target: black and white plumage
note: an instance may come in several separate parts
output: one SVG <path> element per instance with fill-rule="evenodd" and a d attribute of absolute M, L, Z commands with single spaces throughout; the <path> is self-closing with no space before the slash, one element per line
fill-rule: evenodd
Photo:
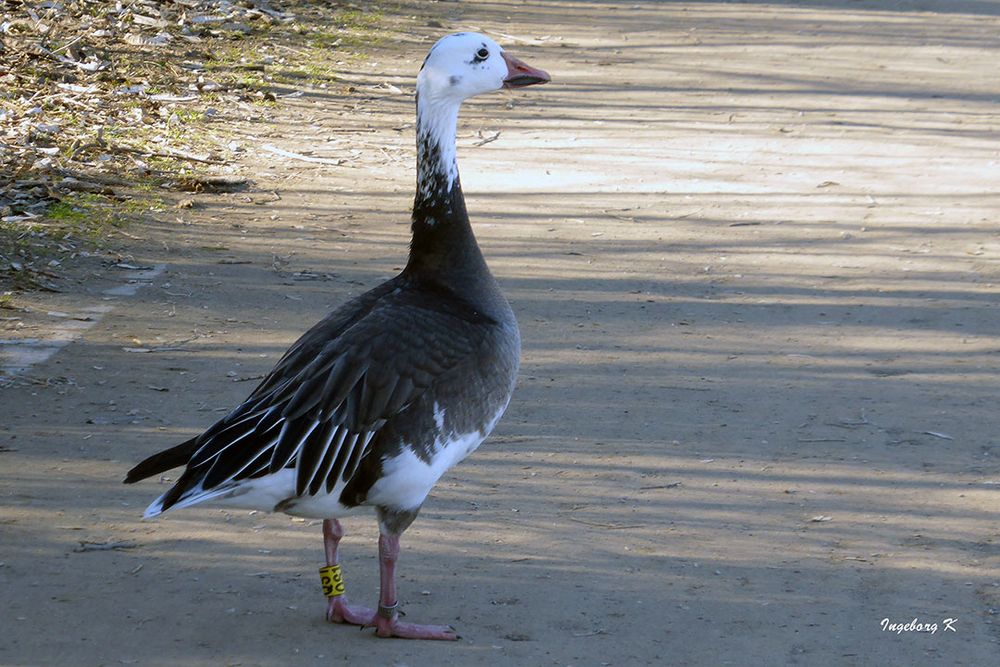
<path fill-rule="evenodd" d="M 394 565 L 399 535 L 409 526 L 440 475 L 477 448 L 503 414 L 513 390 L 519 361 L 520 338 L 513 312 L 488 269 L 470 226 L 456 166 L 455 136 L 460 103 L 471 95 L 547 82 L 548 75 L 506 54 L 496 42 L 480 34 L 458 33 L 437 41 L 424 62 L 417 81 L 417 187 L 412 216 L 412 241 L 408 263 L 399 275 L 340 307 L 299 338 L 246 401 L 199 436 L 147 459 L 128 472 L 127 484 L 182 465 L 187 467 L 174 486 L 149 505 L 145 517 L 211 500 L 234 506 L 324 519 L 328 564 L 334 565 L 342 529 L 336 519 L 361 506 L 374 506 L 379 517 L 382 590 L 378 612 L 348 606 L 345 599 L 330 598 L 329 619 L 374 625 L 381 636 L 454 639 L 451 629 L 399 623 L 395 612 Z"/>

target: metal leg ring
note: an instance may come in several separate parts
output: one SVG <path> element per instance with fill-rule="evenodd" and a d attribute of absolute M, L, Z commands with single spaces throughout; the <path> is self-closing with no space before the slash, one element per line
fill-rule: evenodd
<path fill-rule="evenodd" d="M 395 615 L 398 609 L 399 605 L 398 600 L 391 605 L 387 606 L 380 603 L 378 607 L 377 614 L 381 617 L 391 620 Z"/>

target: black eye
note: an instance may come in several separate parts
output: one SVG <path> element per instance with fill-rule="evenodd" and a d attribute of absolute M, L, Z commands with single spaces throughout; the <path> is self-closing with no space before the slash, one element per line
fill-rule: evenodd
<path fill-rule="evenodd" d="M 476 52 L 476 61 L 482 61 L 488 58 L 490 54 L 487 48 L 482 48 Z"/>

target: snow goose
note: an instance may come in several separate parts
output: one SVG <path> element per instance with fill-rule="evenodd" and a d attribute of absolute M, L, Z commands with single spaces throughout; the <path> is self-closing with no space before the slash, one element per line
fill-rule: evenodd
<path fill-rule="evenodd" d="M 412 214 L 412 240 L 407 264 L 400 274 L 334 310 L 293 344 L 249 398 L 199 436 L 140 462 L 124 479 L 128 484 L 185 465 L 179 480 L 147 508 L 145 518 L 211 500 L 234 507 L 274 511 L 322 520 L 327 565 L 321 571 L 329 621 L 373 626 L 380 637 L 457 639 L 452 627 L 400 622 L 394 576 L 401 534 L 413 522 L 429 492 L 444 472 L 475 450 L 499 420 L 511 397 L 519 364 L 520 338 L 515 316 L 487 266 L 469 223 L 456 162 L 456 130 L 460 104 L 473 95 L 549 82 L 549 75 L 514 58 L 484 34 L 462 33 L 445 36 L 432 47 L 417 77 L 417 185 Z M 379 524 L 380 597 L 376 609 L 347 604 L 337 552 L 344 531 L 338 519 L 363 505 L 374 508 Z"/>

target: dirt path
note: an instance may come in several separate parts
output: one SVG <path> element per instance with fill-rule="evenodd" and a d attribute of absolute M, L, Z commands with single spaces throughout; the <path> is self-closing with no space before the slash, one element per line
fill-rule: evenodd
<path fill-rule="evenodd" d="M 997 658 L 1000 563 L 996 413 L 1000 272 L 998 123 L 1000 6 L 984 2 L 828 2 L 802 9 L 791 3 L 447 3 L 408 7 L 410 40 L 380 45 L 365 66 L 344 73 L 354 92 L 308 94 L 282 105 L 269 126 L 245 127 L 245 141 L 352 158 L 340 168 L 258 155 L 256 192 L 217 198 L 149 230 L 155 242 L 136 256 L 139 264 L 167 268 L 131 296 L 83 294 L 76 307 L 110 303 L 111 310 L 28 376 L 0 393 L 0 665 L 561 665 L 992 664 Z M 459 136 L 463 181 L 481 245 L 517 310 L 526 344 L 516 399 L 490 442 L 443 481 L 404 540 L 400 593 L 410 620 L 453 623 L 464 638 L 456 644 L 389 642 L 324 622 L 316 574 L 322 555 L 319 525 L 286 517 L 202 508 L 144 524 L 140 511 L 163 485 L 123 486 L 118 482 L 133 461 L 192 435 L 242 398 L 296 336 L 341 300 L 391 275 L 404 259 L 412 181 L 412 80 L 432 37 L 466 27 L 482 29 L 554 75 L 552 86 L 470 103 Z M 371 601 L 377 592 L 374 521 L 349 520 L 344 572 L 353 597 Z M 938 625 L 935 634 L 882 629 L 914 619 Z"/>

